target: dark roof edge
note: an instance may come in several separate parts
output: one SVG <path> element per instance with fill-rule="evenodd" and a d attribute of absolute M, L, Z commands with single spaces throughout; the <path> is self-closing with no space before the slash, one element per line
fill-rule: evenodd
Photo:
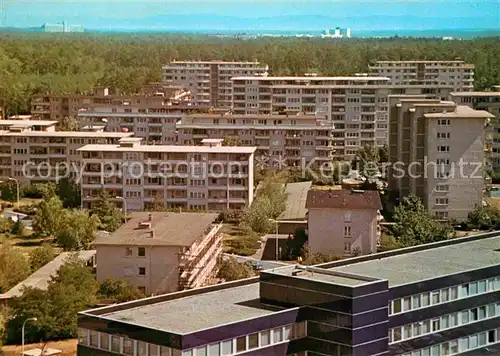
<path fill-rule="evenodd" d="M 250 278 L 224 283 L 177 292 L 155 296 L 133 301 L 87 310 L 80 313 L 78 313 L 90 316 L 96 316 L 119 311 L 143 306 L 163 302 L 182 298 L 206 293 L 238 287 L 259 282 L 260 276 Z"/>
<path fill-rule="evenodd" d="M 463 243 L 486 239 L 500 236 L 500 230 L 484 233 L 458 238 L 452 238 L 447 240 L 399 249 L 368 255 L 350 258 L 342 260 L 315 265 L 314 267 L 327 269 L 331 268 L 338 267 L 385 258 L 394 256 L 403 255 L 409 253 L 416 252 Z"/>

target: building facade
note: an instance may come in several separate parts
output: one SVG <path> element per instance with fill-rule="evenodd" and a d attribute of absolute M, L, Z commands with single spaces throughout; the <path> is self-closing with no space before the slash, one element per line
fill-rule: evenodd
<path fill-rule="evenodd" d="M 439 218 L 448 219 L 465 220 L 469 212 L 482 204 L 482 193 L 484 186 L 484 142 L 486 123 L 493 115 L 485 111 L 476 110 L 450 102 L 418 98 L 392 97 L 390 101 L 390 119 L 389 160 L 391 164 L 388 177 L 389 189 L 399 192 L 400 198 L 412 194 L 418 196 L 431 214 Z"/>
<path fill-rule="evenodd" d="M 78 178 L 80 171 L 80 161 L 81 157 L 77 150 L 86 144 L 117 144 L 121 138 L 132 136 L 132 133 L 90 132 L 71 132 L 55 131 L 56 121 L 30 120 L 0 120 L 0 176 L 14 178 L 22 185 L 54 181 L 64 177 Z"/>
<path fill-rule="evenodd" d="M 232 88 L 231 78 L 237 76 L 262 76 L 267 75 L 269 68 L 257 62 L 236 62 L 214 61 L 174 61 L 163 67 L 163 82 L 166 84 L 180 86 L 191 92 L 193 103 L 198 106 L 224 107 L 228 108 L 231 107 Z"/>
<path fill-rule="evenodd" d="M 107 87 L 95 88 L 94 92 L 89 94 L 47 94 L 34 97 L 31 103 L 31 113 L 34 118 L 49 120 L 60 120 L 66 117 L 77 117 L 81 111 L 86 112 L 119 113 L 146 113 L 161 114 L 169 113 L 181 110 L 190 110 L 190 105 L 188 105 L 189 93 L 180 88 L 164 86 L 159 84 L 151 84 L 143 87 L 139 93 L 130 95 L 112 94 Z"/>
<path fill-rule="evenodd" d="M 459 105 L 465 105 L 477 110 L 485 110 L 491 113 L 495 117 L 490 120 L 486 133 L 485 150 L 488 162 L 496 173 L 500 171 L 500 86 L 497 91 L 491 92 L 456 92 L 450 93 L 450 99 Z"/>
<path fill-rule="evenodd" d="M 128 221 L 109 236 L 100 236 L 94 243 L 96 250 L 96 260 L 97 264 L 96 275 L 98 281 L 103 281 L 109 278 L 116 280 L 125 280 L 130 284 L 136 286 L 147 295 L 174 292 L 180 290 L 196 288 L 202 286 L 215 268 L 222 244 L 222 239 L 219 232 L 221 225 L 214 223 L 219 214 L 211 213 L 147 213 L 141 212 L 128 215 Z"/>
<path fill-rule="evenodd" d="M 440 356 L 444 355 L 497 356 L 500 352 L 500 267 L 496 250 L 500 239 L 498 231 L 329 263 L 316 266 L 289 266 L 261 272 L 258 277 L 81 312 L 78 317 L 79 334 L 78 355 L 165 355 L 180 356 L 221 355 L 283 356 L 288 355 L 305 356 L 343 355 L 356 356 Z"/>
<path fill-rule="evenodd" d="M 397 85 L 443 85 L 453 87 L 454 91 L 469 91 L 473 90 L 474 82 L 474 65 L 466 63 L 460 60 L 448 61 L 420 61 L 378 61 L 373 65 L 369 66 L 369 71 L 370 75 L 377 75 L 390 78 L 392 84 Z"/>
<path fill-rule="evenodd" d="M 310 190 L 307 196 L 306 207 L 308 211 L 308 245 L 312 253 L 320 253 L 326 255 L 346 256 L 371 254 L 377 252 L 377 244 L 379 240 L 379 234 L 378 223 L 379 213 L 382 208 L 378 191 L 344 190 Z"/>
<path fill-rule="evenodd" d="M 82 165 L 82 194 L 84 207 L 91 207 L 103 189 L 111 197 L 121 197 L 117 203 L 125 199 L 127 209 L 133 211 L 141 211 L 149 209 L 157 202 L 168 208 L 207 210 L 241 209 L 251 204 L 253 197 L 253 168 L 255 147 L 222 147 L 219 139 L 216 144 L 207 141 L 204 146 L 143 145 L 140 138 L 121 139 L 118 145 L 87 145 L 79 149 Z"/>

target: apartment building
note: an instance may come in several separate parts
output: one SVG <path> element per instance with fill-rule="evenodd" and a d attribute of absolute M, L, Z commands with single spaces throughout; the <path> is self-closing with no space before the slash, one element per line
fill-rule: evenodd
<path fill-rule="evenodd" d="M 153 213 L 140 212 L 129 214 L 129 220 L 111 235 L 98 237 L 94 243 L 96 251 L 96 277 L 98 281 L 103 281 L 110 277 L 116 280 L 124 280 L 138 288 L 148 295 L 154 295 L 199 287 L 205 282 L 215 268 L 222 244 L 222 238 L 219 232 L 222 225 L 215 222 L 219 214 L 214 213 Z"/>
<path fill-rule="evenodd" d="M 227 113 L 225 114 L 206 114 L 186 115 L 176 125 L 178 143 L 186 145 L 199 145 L 203 139 L 212 138 L 218 139 L 231 138 L 239 141 L 242 146 L 256 146 L 256 157 L 263 168 L 306 167 L 318 167 L 332 161 L 334 157 L 344 157 L 344 134 L 334 132 L 334 123 L 324 117 L 309 115 L 240 115 Z"/>
<path fill-rule="evenodd" d="M 346 190 L 309 190 L 306 202 L 308 225 L 308 245 L 313 253 L 321 253 L 327 255 L 347 256 L 371 254 L 377 252 L 377 243 L 379 239 L 378 219 L 379 213 L 382 208 L 380 197 L 378 191 Z"/>
<path fill-rule="evenodd" d="M 92 94 L 46 94 L 34 97 L 31 103 L 31 113 L 35 119 L 54 120 L 60 120 L 66 117 L 77 117 L 80 111 L 100 112 L 147 113 L 168 113 L 174 110 L 186 110 L 190 109 L 188 102 L 190 97 L 190 93 L 178 87 L 167 86 L 156 84 L 150 84 L 143 87 L 139 93 L 130 95 L 112 94 L 108 88 L 96 88 Z"/>
<path fill-rule="evenodd" d="M 496 116 L 491 119 L 486 132 L 485 150 L 487 158 L 487 161 L 492 167 L 495 172 L 500 172 L 500 87 L 498 87 L 497 91 L 489 92 L 451 92 L 449 98 L 459 105 L 465 105 L 477 110 L 485 110 Z"/>
<path fill-rule="evenodd" d="M 168 85 L 180 86 L 190 91 L 193 104 L 200 106 L 225 107 L 231 107 L 232 89 L 232 85 L 231 78 L 237 76 L 262 76 L 267 75 L 269 68 L 257 62 L 240 62 L 210 61 L 174 61 L 163 67 L 163 82 Z"/>
<path fill-rule="evenodd" d="M 78 119 L 84 127 L 91 128 L 101 128 L 108 132 L 129 132 L 133 133 L 135 137 L 143 138 L 148 144 L 165 144 L 169 145 L 178 144 L 176 126 L 177 122 L 181 120 L 184 114 L 175 113 L 171 114 L 155 113 L 127 113 L 97 112 L 82 111 L 78 113 Z"/>
<path fill-rule="evenodd" d="M 234 77 L 233 82 L 233 113 L 241 115 L 268 115 L 284 113 L 300 113 L 304 115 L 313 115 L 324 117 L 335 125 L 335 131 L 340 134 L 344 134 L 344 149 L 338 151 L 340 156 L 348 160 L 352 159 L 358 150 L 365 145 L 384 146 L 387 142 L 387 97 L 389 93 L 389 87 L 382 87 L 388 83 L 389 78 L 373 77 L 262 77 L 258 78 L 246 77 Z"/>
<path fill-rule="evenodd" d="M 500 354 L 500 267 L 497 250 L 500 240 L 498 231 L 354 258 L 313 266 L 289 266 L 262 271 L 257 277 L 85 311 L 78 314 L 78 355 L 157 355 L 188 356 L 215 355 L 304 356 L 341 355 L 364 356 L 432 356 L 439 355 L 496 356 Z"/>
<path fill-rule="evenodd" d="M 411 194 L 418 196 L 431 214 L 443 219 L 465 220 L 469 212 L 482 203 L 482 192 L 484 185 L 484 139 L 487 120 L 493 117 L 489 112 L 477 110 L 450 102 L 418 98 L 407 98 L 395 96 L 390 98 L 389 160 L 391 164 L 388 177 L 389 189 L 397 191 L 401 197 Z"/>
<path fill-rule="evenodd" d="M 221 140 L 203 142 L 203 146 L 142 145 L 141 138 L 124 138 L 118 144 L 98 145 L 87 145 L 79 149 L 83 166 L 82 193 L 84 206 L 91 207 L 103 189 L 112 197 L 117 197 L 117 203 L 122 203 L 124 198 L 127 211 L 141 211 L 150 209 L 155 201 L 161 200 L 165 207 L 169 207 L 217 211 L 227 209 L 241 209 L 253 202 L 253 164 L 255 147 L 224 147 Z"/>
<path fill-rule="evenodd" d="M 0 176 L 15 178 L 22 185 L 42 182 L 53 181 L 65 176 L 78 177 L 80 162 L 80 155 L 76 150 L 87 144 L 110 144 L 117 143 L 120 138 L 132 136 L 132 133 L 88 132 L 69 132 L 55 131 L 56 121 L 30 120 L 0 120 Z"/>
<path fill-rule="evenodd" d="M 386 77 L 390 78 L 392 84 L 398 85 L 448 85 L 453 87 L 454 91 L 469 91 L 473 90 L 474 82 L 474 65 L 466 63 L 462 60 L 444 61 L 415 61 L 378 61 L 369 67 L 369 75 Z"/>

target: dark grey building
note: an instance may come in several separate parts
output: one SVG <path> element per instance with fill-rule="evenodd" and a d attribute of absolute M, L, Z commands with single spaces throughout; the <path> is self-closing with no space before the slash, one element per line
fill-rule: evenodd
<path fill-rule="evenodd" d="M 78 355 L 97 355 L 118 354 L 134 356 L 207 356 L 254 355 L 271 356 L 300 355 L 371 356 L 380 355 L 403 356 L 500 355 L 500 232 L 492 232 L 394 251 L 348 259 L 312 267 L 300 266 L 288 266 L 264 271 L 256 278 L 154 297 L 79 313 L 79 338 Z"/>

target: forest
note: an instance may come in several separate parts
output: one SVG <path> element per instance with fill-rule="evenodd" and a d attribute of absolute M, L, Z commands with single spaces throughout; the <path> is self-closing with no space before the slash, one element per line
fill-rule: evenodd
<path fill-rule="evenodd" d="M 257 60 L 270 66 L 273 75 L 301 75 L 307 72 L 315 72 L 321 75 L 351 75 L 358 72 L 366 72 L 369 63 L 378 60 L 447 60 L 459 58 L 475 64 L 476 90 L 484 90 L 500 83 L 500 47 L 498 37 L 482 38 L 471 40 L 414 39 L 408 38 L 327 40 L 308 38 L 261 38 L 253 39 L 221 38 L 210 36 L 100 34 L 10 34 L 0 34 L 0 104 L 4 105 L 8 115 L 28 113 L 32 95 L 49 92 L 58 93 L 79 93 L 90 92 L 94 86 L 106 86 L 116 91 L 127 93 L 136 92 L 143 84 L 161 80 L 161 66 L 174 59 L 183 60 Z"/>

